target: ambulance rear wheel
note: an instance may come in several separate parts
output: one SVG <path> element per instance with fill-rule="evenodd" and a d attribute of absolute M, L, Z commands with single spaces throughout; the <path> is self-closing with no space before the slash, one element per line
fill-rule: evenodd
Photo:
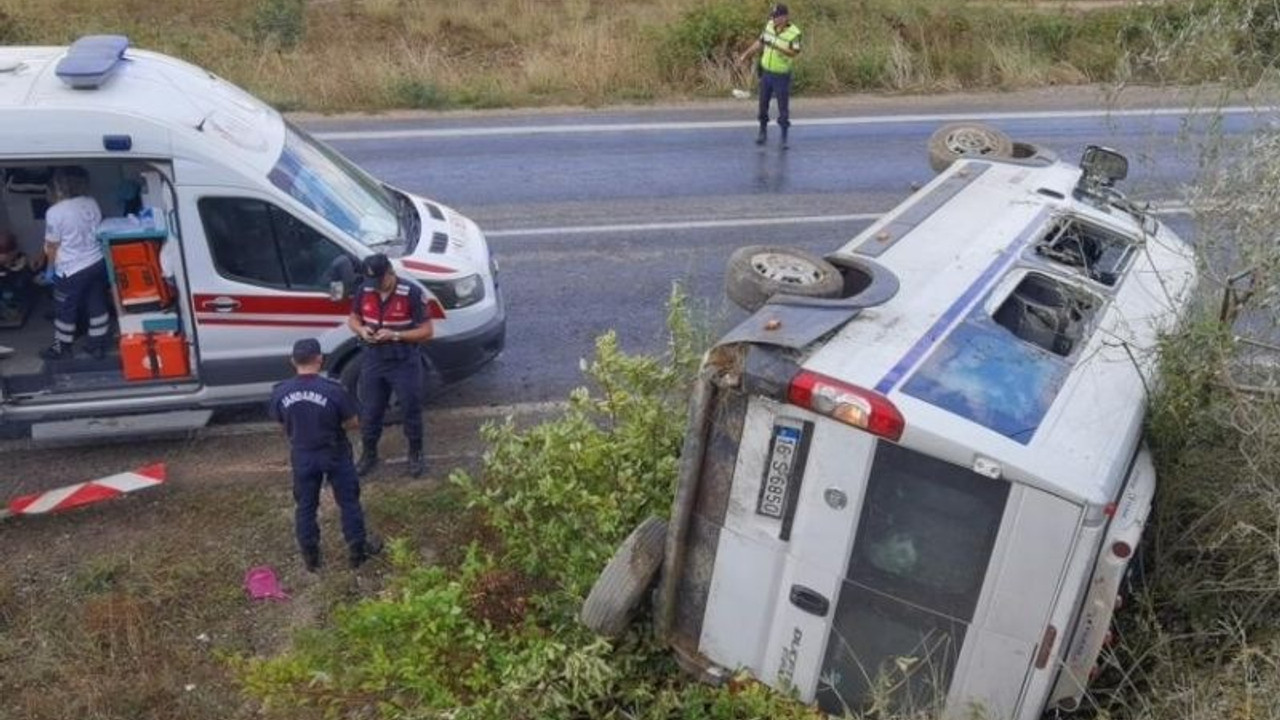
<path fill-rule="evenodd" d="M 838 298 L 843 290 L 845 280 L 837 268 L 816 254 L 796 248 L 758 245 L 739 248 L 729 258 L 726 275 L 726 293 L 730 300 L 747 311 L 755 312 L 777 293 L 816 298 Z"/>
<path fill-rule="evenodd" d="M 944 170 L 960 157 L 985 157 L 1008 158 L 1015 157 L 1014 143 L 1009 136 L 997 129 L 981 123 L 962 122 L 946 124 L 933 133 L 928 142 L 928 150 L 930 166 L 936 173 Z"/>
<path fill-rule="evenodd" d="M 653 584 L 664 559 L 667 530 L 667 521 L 657 517 L 648 517 L 624 540 L 597 579 L 584 603 L 579 618 L 585 626 L 597 634 L 607 638 L 614 638 L 623 634 L 632 616 Z"/>

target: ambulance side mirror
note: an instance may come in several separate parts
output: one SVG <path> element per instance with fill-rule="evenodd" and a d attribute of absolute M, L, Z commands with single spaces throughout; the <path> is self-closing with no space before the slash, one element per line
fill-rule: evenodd
<path fill-rule="evenodd" d="M 344 254 L 334 259 L 329 268 L 327 275 L 330 300 L 335 302 L 343 300 L 354 290 L 359 278 L 356 272 L 355 263 L 352 258 Z"/>

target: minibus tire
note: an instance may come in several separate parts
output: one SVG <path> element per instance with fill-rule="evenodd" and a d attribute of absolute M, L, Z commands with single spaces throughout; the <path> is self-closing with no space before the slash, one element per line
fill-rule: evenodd
<path fill-rule="evenodd" d="M 753 312 L 764 306 L 774 294 L 787 294 L 805 297 L 831 299 L 840 297 L 844 286 L 843 276 L 835 266 L 816 254 L 796 248 L 759 245 L 740 247 L 730 256 L 727 266 L 725 291 L 730 300 L 745 310 Z M 770 261 L 789 261 L 797 267 L 807 266 L 814 275 L 811 282 L 801 283 L 782 281 L 769 276 L 759 267 L 763 256 L 771 256 Z"/>
<path fill-rule="evenodd" d="M 933 133 L 928 142 L 928 153 L 930 166 L 936 172 L 941 172 L 961 157 L 984 157 L 1013 158 L 1015 150 L 1014 144 L 1010 137 L 1001 131 L 988 125 L 971 122 L 947 123 Z"/>
<path fill-rule="evenodd" d="M 658 517 L 648 517 L 624 540 L 597 579 L 583 605 L 579 618 L 586 627 L 602 637 L 617 638 L 625 631 L 631 617 L 655 581 L 664 557 L 668 522 Z"/>

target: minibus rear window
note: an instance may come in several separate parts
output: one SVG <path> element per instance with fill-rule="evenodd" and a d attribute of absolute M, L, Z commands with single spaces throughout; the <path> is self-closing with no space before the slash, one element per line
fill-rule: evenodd
<path fill-rule="evenodd" d="M 836 611 L 824 664 L 819 699 L 828 713 L 860 708 L 882 681 L 885 688 L 896 688 L 895 699 L 903 707 L 927 708 L 931 699 L 944 695 L 985 580 L 1010 485 L 888 442 L 878 443 L 853 551 Z"/>

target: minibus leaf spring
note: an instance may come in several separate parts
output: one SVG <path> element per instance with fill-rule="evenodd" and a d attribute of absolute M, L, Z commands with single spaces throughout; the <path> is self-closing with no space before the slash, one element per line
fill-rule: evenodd
<path fill-rule="evenodd" d="M 675 594 L 681 572 L 688 532 L 688 527 L 696 499 L 699 476 L 709 436 L 715 387 L 714 379 L 721 372 L 713 365 L 704 365 L 697 378 L 690 403 L 686 437 L 681 451 L 676 494 L 667 536 L 662 574 L 658 594 L 656 630 L 659 640 L 665 644 L 670 644 L 672 622 L 675 608 Z"/>

